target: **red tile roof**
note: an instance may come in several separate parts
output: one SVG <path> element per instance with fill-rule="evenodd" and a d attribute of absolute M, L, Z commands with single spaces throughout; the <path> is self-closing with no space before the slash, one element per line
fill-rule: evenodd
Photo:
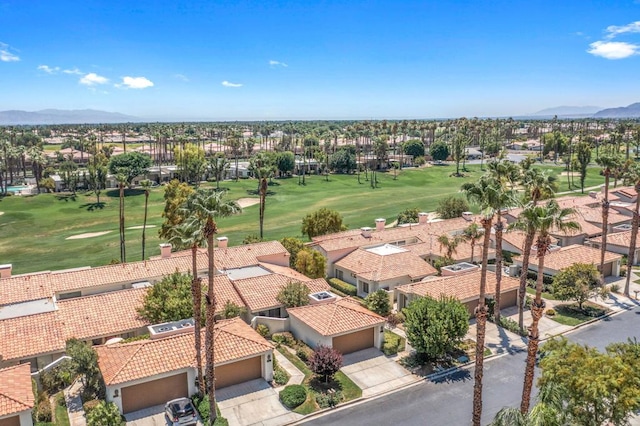
<path fill-rule="evenodd" d="M 550 252 L 545 255 L 544 262 L 545 269 L 559 271 L 568 267 L 576 263 L 592 264 L 599 265 L 601 252 L 600 249 L 577 244 L 559 248 L 560 250 Z M 605 254 L 605 264 L 622 258 L 622 255 L 606 251 Z M 536 252 L 532 252 L 530 259 L 530 266 L 537 266 L 538 261 L 536 256 Z M 521 259 L 514 260 L 521 265 Z"/>
<path fill-rule="evenodd" d="M 619 232 L 612 233 L 608 233 L 607 238 L 607 245 L 615 245 L 624 247 L 628 249 L 630 245 L 631 241 L 631 230 Z M 602 244 L 602 236 L 592 238 L 588 240 L 592 242 Z M 636 245 L 639 249 L 640 247 L 637 246 L 638 239 L 636 236 Z"/>
<path fill-rule="evenodd" d="M 291 317 L 304 323 L 323 336 L 331 336 L 343 334 L 378 325 L 384 323 L 385 319 L 377 314 L 361 306 L 359 302 L 348 297 L 339 299 L 331 303 L 317 304 L 288 309 L 288 312 Z"/>
<path fill-rule="evenodd" d="M 400 277 L 408 277 L 412 279 L 420 278 L 437 273 L 436 269 L 416 254 L 408 250 L 399 253 L 383 255 L 376 254 L 365 249 L 358 249 L 339 260 L 335 265 L 357 274 L 360 278 L 378 282 Z"/>
<path fill-rule="evenodd" d="M 16 366 L 11 367 L 0 370 L 0 417 L 17 413 L 34 408 L 35 400 L 32 388 L 31 373 L 29 364 L 21 364 Z"/>
<path fill-rule="evenodd" d="M 62 352 L 65 347 L 65 338 L 64 333 L 56 312 L 45 313 L 8 319 L 0 321 L 0 357 L 5 361 L 31 358 L 42 354 Z"/>

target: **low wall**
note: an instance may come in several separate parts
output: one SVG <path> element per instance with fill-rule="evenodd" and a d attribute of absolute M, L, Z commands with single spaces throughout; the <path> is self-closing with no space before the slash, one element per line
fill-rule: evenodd
<path fill-rule="evenodd" d="M 268 327 L 270 334 L 290 331 L 290 318 L 278 318 L 262 316 L 255 316 L 251 322 L 251 327 L 255 329 L 258 324 L 262 324 Z"/>

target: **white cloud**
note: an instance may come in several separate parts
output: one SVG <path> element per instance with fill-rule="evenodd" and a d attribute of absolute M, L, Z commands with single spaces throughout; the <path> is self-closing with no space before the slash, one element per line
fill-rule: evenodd
<path fill-rule="evenodd" d="M 244 86 L 242 85 L 244 84 L 237 83 L 233 83 L 225 80 L 224 82 L 223 80 L 221 84 L 226 87 L 233 87 L 235 88 Z"/>
<path fill-rule="evenodd" d="M 288 67 L 288 65 L 286 63 L 275 60 L 271 60 L 270 59 L 269 64 L 272 67 L 279 66 L 284 67 Z"/>
<path fill-rule="evenodd" d="M 0 42 L 0 61 L 5 62 L 11 62 L 20 61 L 19 57 L 13 53 L 9 51 L 10 47 L 10 46 L 4 43 Z"/>
<path fill-rule="evenodd" d="M 45 73 L 52 74 L 56 73 L 61 69 L 58 67 L 50 67 L 47 65 L 39 65 L 37 68 L 37 69 L 45 72 Z"/>
<path fill-rule="evenodd" d="M 81 75 L 83 74 L 79 69 L 74 67 L 73 69 L 66 69 L 62 71 L 62 72 L 66 74 Z"/>
<path fill-rule="evenodd" d="M 617 26 L 613 25 L 606 28 L 607 35 L 606 36 L 607 39 L 612 39 L 620 34 L 629 33 L 636 33 L 640 32 L 640 21 L 636 21 L 629 24 L 621 26 Z"/>
<path fill-rule="evenodd" d="M 609 60 L 623 59 L 640 53 L 639 51 L 640 47 L 639 45 L 623 42 L 613 42 L 597 41 L 590 44 L 590 48 L 587 52 L 595 56 L 599 56 Z"/>
<path fill-rule="evenodd" d="M 128 88 L 135 89 L 142 89 L 154 86 L 154 83 L 144 77 L 138 77 L 124 76 L 121 84 L 116 85 L 116 87 L 120 87 L 124 86 Z"/>
<path fill-rule="evenodd" d="M 189 78 L 186 76 L 182 74 L 175 74 L 174 77 L 175 78 L 185 82 L 189 82 Z"/>
<path fill-rule="evenodd" d="M 106 78 L 95 73 L 90 73 L 85 75 L 79 80 L 80 84 L 82 84 L 88 86 L 92 86 L 101 84 L 105 84 L 109 82 L 109 79 Z"/>

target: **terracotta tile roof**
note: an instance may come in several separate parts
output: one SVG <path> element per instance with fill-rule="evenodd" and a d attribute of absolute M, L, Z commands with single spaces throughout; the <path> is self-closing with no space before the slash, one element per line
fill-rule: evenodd
<path fill-rule="evenodd" d="M 510 231 L 503 233 L 503 241 L 506 242 L 519 249 L 519 254 L 521 254 L 524 248 L 524 244 L 526 239 L 526 233 L 519 231 Z M 551 236 L 552 244 L 557 244 L 558 240 Z M 482 248 L 480 245 L 480 251 Z"/>
<path fill-rule="evenodd" d="M 361 279 L 376 281 L 382 281 L 394 278 L 407 276 L 411 279 L 421 278 L 436 273 L 435 268 L 414 253 L 408 250 L 400 253 L 384 255 L 373 253 L 365 249 L 357 249 L 334 264 L 358 275 Z"/>
<path fill-rule="evenodd" d="M 602 209 L 600 208 L 580 207 L 576 209 L 576 213 L 584 218 L 585 221 L 589 222 L 598 226 L 602 226 Z M 607 219 L 608 224 L 612 225 L 624 223 L 630 223 L 632 219 L 631 217 L 623 215 L 612 209 L 609 209 L 608 220 Z"/>
<path fill-rule="evenodd" d="M 271 241 L 266 242 L 229 247 L 225 249 L 216 249 L 214 256 L 214 260 L 218 269 L 228 269 L 245 267 L 259 264 L 262 261 L 272 263 L 266 258 L 282 257 L 282 264 L 289 264 L 289 254 L 279 241 Z"/>
<path fill-rule="evenodd" d="M 215 312 L 218 313 L 224 309 L 225 304 L 229 301 L 241 307 L 247 307 L 245 302 L 235 288 L 233 284 L 226 275 L 216 275 L 214 278 L 214 288 L 216 303 Z M 202 287 L 203 295 L 206 294 L 208 287 L 207 279 L 202 280 Z"/>
<path fill-rule="evenodd" d="M 139 341 L 126 344 L 119 344 L 98 346 L 94 347 L 98 355 L 98 363 L 106 384 L 111 385 L 123 383 L 195 366 L 194 334 L 190 332 L 160 339 Z M 214 348 L 216 365 L 224 364 L 239 359 L 261 354 L 273 349 L 273 345 L 267 341 L 239 318 L 218 321 L 215 327 Z M 203 360 L 205 359 L 204 352 L 205 332 L 202 328 L 202 344 Z"/>
<path fill-rule="evenodd" d="M 576 263 L 580 263 L 600 265 L 600 249 L 596 249 L 591 247 L 576 244 L 560 248 L 560 250 L 550 252 L 545 255 L 545 269 L 549 269 L 559 271 L 568 267 Z M 622 255 L 610 252 L 605 252 L 605 263 L 621 259 Z M 535 266 L 538 262 L 535 251 L 530 257 L 530 266 Z M 521 265 L 521 261 L 517 258 L 515 261 Z"/>
<path fill-rule="evenodd" d="M 455 261 L 470 259 L 471 257 L 471 246 L 470 242 L 464 241 L 457 246 L 456 251 L 452 256 Z M 440 246 L 440 245 L 437 241 L 437 237 L 434 236 L 434 242 L 431 251 L 431 255 L 441 257 L 445 257 L 446 253 L 446 249 Z M 473 255 L 474 255 L 474 260 L 478 261 L 481 259 L 482 251 L 482 238 L 475 244 Z M 495 257 L 495 250 L 489 248 L 489 258 Z M 411 247 L 407 245 L 406 249 L 411 249 Z M 495 236 L 491 238 L 495 240 Z"/>
<path fill-rule="evenodd" d="M 356 301 L 350 298 L 343 298 L 331 303 L 308 305 L 302 307 L 287 309 L 290 316 L 304 323 L 319 333 L 324 336 L 332 336 L 346 333 L 370 327 L 384 323 L 385 319 L 371 311 L 363 307 Z"/>
<path fill-rule="evenodd" d="M 0 355 L 4 361 L 31 358 L 41 354 L 61 352 L 65 349 L 65 339 L 62 328 L 58 320 L 57 311 L 9 319 L 0 321 Z"/>
<path fill-rule="evenodd" d="M 300 279 L 293 279 L 287 275 L 275 274 L 261 276 L 234 281 L 233 284 L 242 299 L 245 301 L 248 308 L 251 312 L 257 312 L 281 306 L 283 305 L 277 301 L 277 296 L 283 286 L 285 286 L 290 282 L 296 280 L 303 282 L 309 287 L 311 293 L 330 289 L 330 287 L 324 279 L 315 280 L 311 280 L 305 276 Z"/>
<path fill-rule="evenodd" d="M 624 247 L 628 249 L 630 245 L 631 241 L 631 230 L 619 232 L 612 233 L 608 233 L 607 238 L 607 245 L 615 245 Z M 601 244 L 602 242 L 602 236 L 592 238 L 588 241 Z M 636 247 L 637 245 L 638 239 L 636 236 Z"/>
<path fill-rule="evenodd" d="M 148 288 L 123 290 L 64 300 L 58 302 L 58 316 L 66 338 L 74 337 L 85 340 L 133 331 L 146 326 L 148 322 L 138 317 L 136 309 L 142 305 Z"/>
<path fill-rule="evenodd" d="M 427 296 L 438 299 L 441 295 L 449 297 L 454 297 L 463 302 L 477 299 L 479 296 L 479 291 L 481 271 L 480 270 L 453 276 L 439 277 L 430 277 L 418 283 L 413 283 L 400 286 L 395 288 L 400 292 L 407 294 L 413 294 L 423 297 Z M 503 275 L 501 283 L 501 293 L 507 292 L 519 287 L 519 279 Z M 495 295 L 496 289 L 496 274 L 487 270 L 486 295 Z"/>
<path fill-rule="evenodd" d="M 580 229 L 572 231 L 559 232 L 558 230 L 552 230 L 550 234 L 559 237 L 574 236 L 581 235 L 585 235 L 588 237 L 598 235 L 602 233 L 602 228 L 588 221 L 580 214 L 576 213 L 568 216 L 567 219 L 569 221 L 575 221 L 580 225 Z"/>
<path fill-rule="evenodd" d="M 35 400 L 32 388 L 31 373 L 29 364 L 21 364 L 16 366 L 11 367 L 0 370 L 0 417 L 9 415 L 32 409 L 35 403 Z"/>
<path fill-rule="evenodd" d="M 8 278 L 0 279 L 0 305 L 11 304 L 32 300 L 51 297 L 53 293 L 51 287 L 50 278 L 50 274 L 48 273 L 41 273 L 15 276 Z"/>
<path fill-rule="evenodd" d="M 295 270 L 287 266 L 282 266 L 273 264 L 263 263 L 258 264 L 273 273 L 281 275 L 286 276 L 294 280 L 303 281 L 308 281 L 309 278 Z"/>

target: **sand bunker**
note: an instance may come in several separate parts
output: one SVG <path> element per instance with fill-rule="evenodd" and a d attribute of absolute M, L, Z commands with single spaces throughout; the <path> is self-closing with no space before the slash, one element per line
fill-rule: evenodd
<path fill-rule="evenodd" d="M 560 174 L 562 176 L 568 176 L 566 175 L 577 177 L 575 176 L 579 177 L 580 176 L 580 172 L 567 172 L 565 171 Z"/>
<path fill-rule="evenodd" d="M 142 225 L 138 226 L 128 227 L 125 229 L 131 229 L 129 230 L 138 229 L 142 229 L 145 227 Z M 152 228 L 156 227 L 156 225 L 146 225 L 146 228 Z"/>
<path fill-rule="evenodd" d="M 97 232 L 80 234 L 71 236 L 66 238 L 66 240 L 82 239 L 95 237 L 107 234 L 113 231 L 100 231 L 102 232 Z"/>
<path fill-rule="evenodd" d="M 237 202 L 241 208 L 245 208 L 254 205 L 261 203 L 259 202 L 261 201 L 257 198 L 241 198 L 237 200 Z"/>
<path fill-rule="evenodd" d="M 4 212 L 0 211 L 0 216 L 4 214 Z"/>

